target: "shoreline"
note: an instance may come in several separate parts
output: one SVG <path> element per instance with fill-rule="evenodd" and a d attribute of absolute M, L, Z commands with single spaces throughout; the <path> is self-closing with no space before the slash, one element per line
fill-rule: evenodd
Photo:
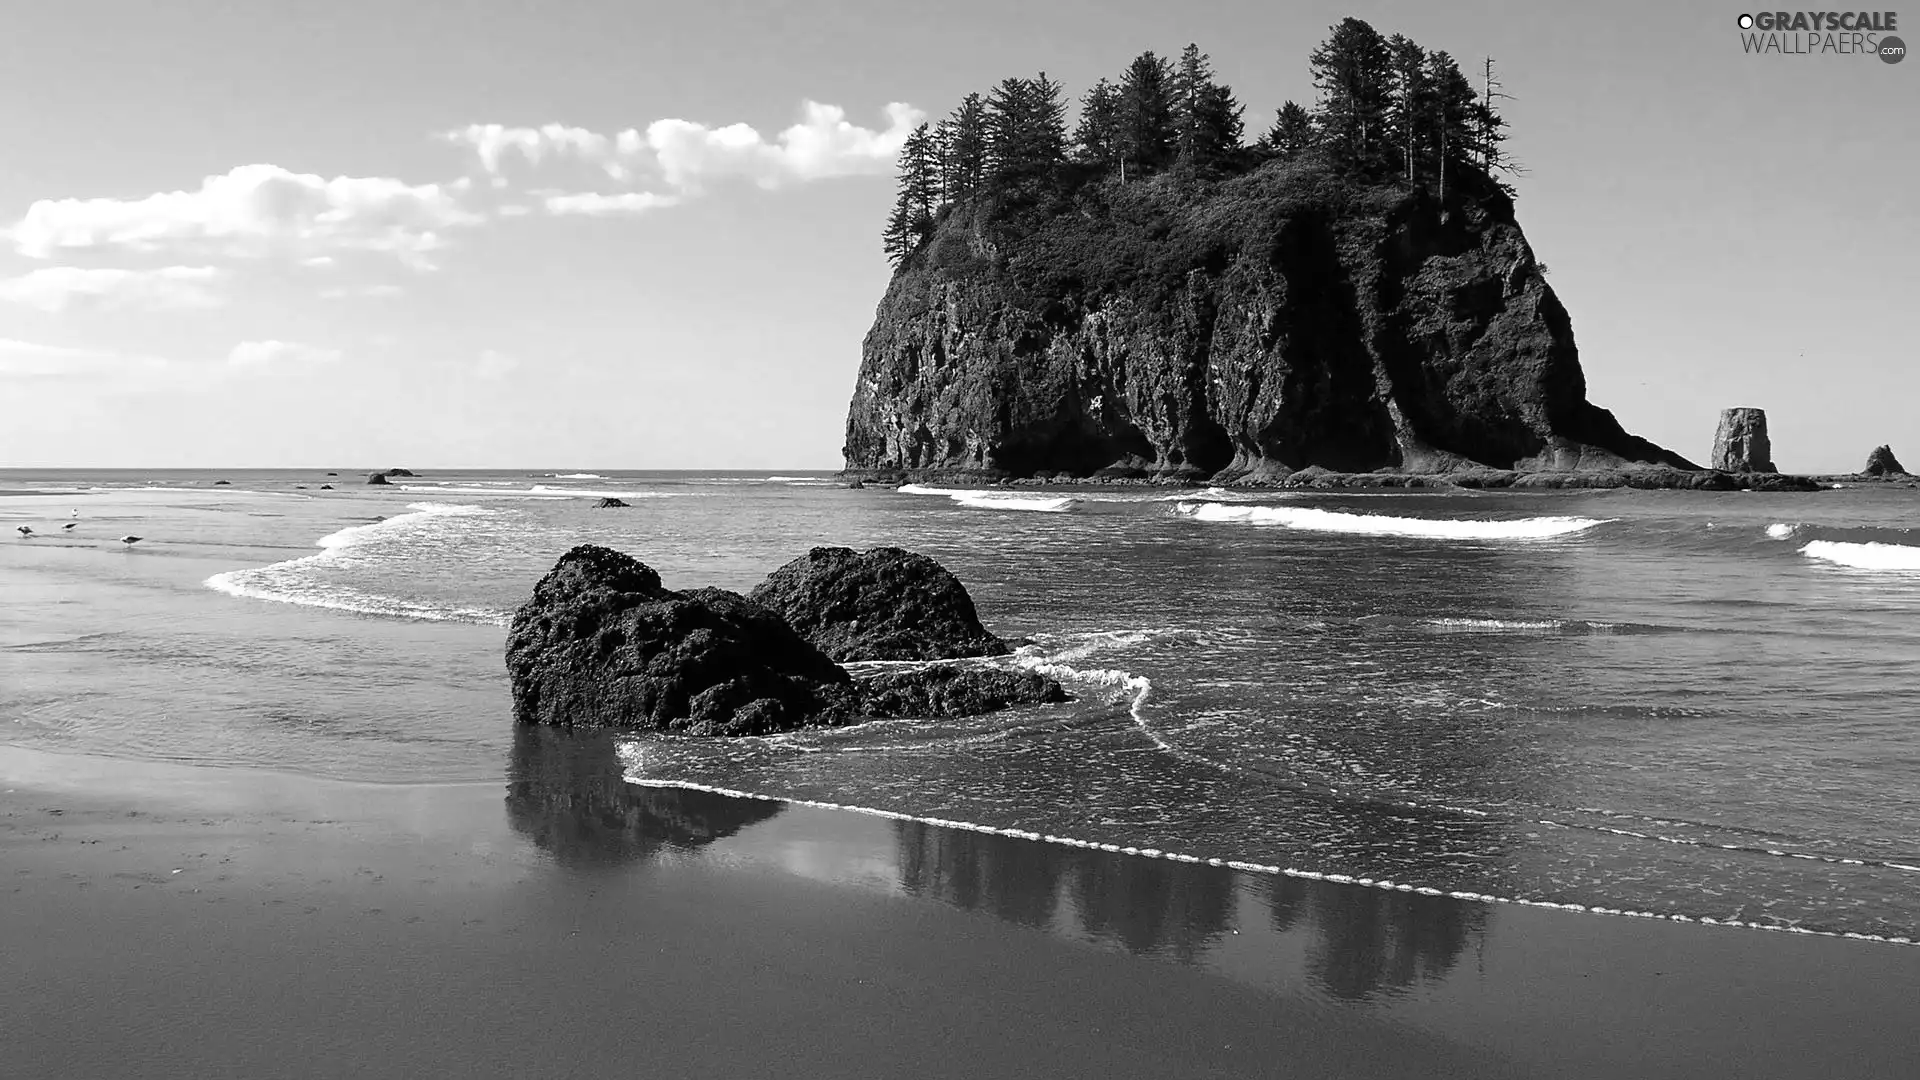
<path fill-rule="evenodd" d="M 1853 487 L 1920 488 L 1920 478 L 1911 475 L 1739 473 L 1705 470 L 1694 472 L 1668 469 L 1547 472 L 1514 472 L 1506 469 L 1439 473 L 1340 473 L 1314 468 L 1283 476 L 1273 474 L 1214 480 L 1186 475 L 1072 476 L 1063 475 L 1021 477 L 983 471 L 846 469 L 833 476 L 850 487 L 896 487 L 912 484 L 987 490 L 1014 488 L 1099 489 L 1118 487 L 1197 490 L 1213 487 L 1237 491 L 1283 490 L 1288 491 L 1419 491 L 1437 494 L 1463 490 L 1523 492 L 1626 489 L 1651 490 L 1792 492 L 1807 493 Z"/>
<path fill-rule="evenodd" d="M 0 747 L 0 840 L 10 912 L 0 936 L 15 962 L 0 979 L 17 1075 L 99 1075 L 138 1060 L 147 1076 L 367 1072 L 568 1073 L 626 1066 L 744 1075 L 1493 1076 L 1899 1075 L 1918 1059 L 1896 1017 L 1920 990 L 1916 954 L 1889 945 L 1515 907 L 1240 872 L 787 804 L 644 788 L 623 781 L 606 740 L 544 737 L 523 745 L 500 783 L 366 784 L 252 770 L 138 762 Z"/>

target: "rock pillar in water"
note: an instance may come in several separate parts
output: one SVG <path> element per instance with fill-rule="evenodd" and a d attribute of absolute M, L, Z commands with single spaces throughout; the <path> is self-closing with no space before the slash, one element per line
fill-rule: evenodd
<path fill-rule="evenodd" d="M 1894 455 L 1889 446 L 1883 444 L 1872 451 L 1863 470 L 1865 474 L 1879 476 L 1902 475 L 1907 472 Z"/>
<path fill-rule="evenodd" d="M 1741 473 L 1777 471 L 1772 461 L 1764 409 L 1742 407 L 1722 410 L 1713 450 L 1712 468 L 1727 472 Z"/>

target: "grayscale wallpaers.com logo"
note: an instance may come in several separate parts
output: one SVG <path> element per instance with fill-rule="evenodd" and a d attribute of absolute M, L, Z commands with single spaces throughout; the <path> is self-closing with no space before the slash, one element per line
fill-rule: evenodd
<path fill-rule="evenodd" d="M 1904 41 L 1891 33 L 1897 29 L 1897 12 L 1761 12 L 1737 16 L 1744 51 L 1751 54 L 1811 55 L 1820 54 L 1876 57 L 1886 64 L 1897 64 L 1906 57 Z"/>

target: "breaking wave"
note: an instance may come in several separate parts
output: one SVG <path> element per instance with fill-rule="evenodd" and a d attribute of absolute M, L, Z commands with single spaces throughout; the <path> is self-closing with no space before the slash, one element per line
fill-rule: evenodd
<path fill-rule="evenodd" d="M 214 574 L 203 583 L 208 587 L 235 597 L 375 615 L 433 621 L 450 621 L 505 625 L 507 614 L 489 609 L 437 605 L 377 594 L 328 580 L 325 570 L 351 567 L 371 560 L 363 552 L 400 543 L 412 546 L 450 546 L 463 531 L 457 519 L 491 515 L 497 512 L 479 507 L 449 504 L 419 503 L 409 505 L 410 512 L 377 522 L 343 528 L 316 541 L 320 552 L 258 568 Z"/>
<path fill-rule="evenodd" d="M 1048 512 L 1056 513 L 1069 511 L 1077 500 L 1073 497 L 980 490 L 935 488 L 909 484 L 896 489 L 902 493 L 908 494 L 945 496 L 960 505 L 978 509 Z"/>
<path fill-rule="evenodd" d="M 1580 533 L 1605 523 L 1602 519 L 1565 516 L 1536 517 L 1510 520 L 1448 519 L 1407 518 L 1297 507 L 1229 505 L 1215 502 L 1179 502 L 1174 511 L 1201 521 L 1281 526 L 1292 530 L 1444 540 L 1527 540 L 1555 538 Z"/>
<path fill-rule="evenodd" d="M 1817 540 L 1808 543 L 1800 549 L 1802 554 L 1814 559 L 1855 568 L 1879 570 L 1920 571 L 1920 547 L 1876 542 L 1855 543 Z"/>

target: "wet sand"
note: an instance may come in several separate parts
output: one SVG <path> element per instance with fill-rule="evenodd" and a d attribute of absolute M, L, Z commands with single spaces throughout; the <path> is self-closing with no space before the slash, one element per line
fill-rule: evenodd
<path fill-rule="evenodd" d="M 522 731 L 506 782 L 439 786 L 359 785 L 262 772 L 124 762 L 0 747 L 0 1016 L 6 1016 L 5 1075 L 194 1077 L 486 1075 L 1316 1077 L 1895 1076 L 1920 1069 L 1910 1024 L 1920 992 L 1920 948 L 1485 905 L 1100 853 L 840 813 L 621 784 L 607 743 Z"/>

